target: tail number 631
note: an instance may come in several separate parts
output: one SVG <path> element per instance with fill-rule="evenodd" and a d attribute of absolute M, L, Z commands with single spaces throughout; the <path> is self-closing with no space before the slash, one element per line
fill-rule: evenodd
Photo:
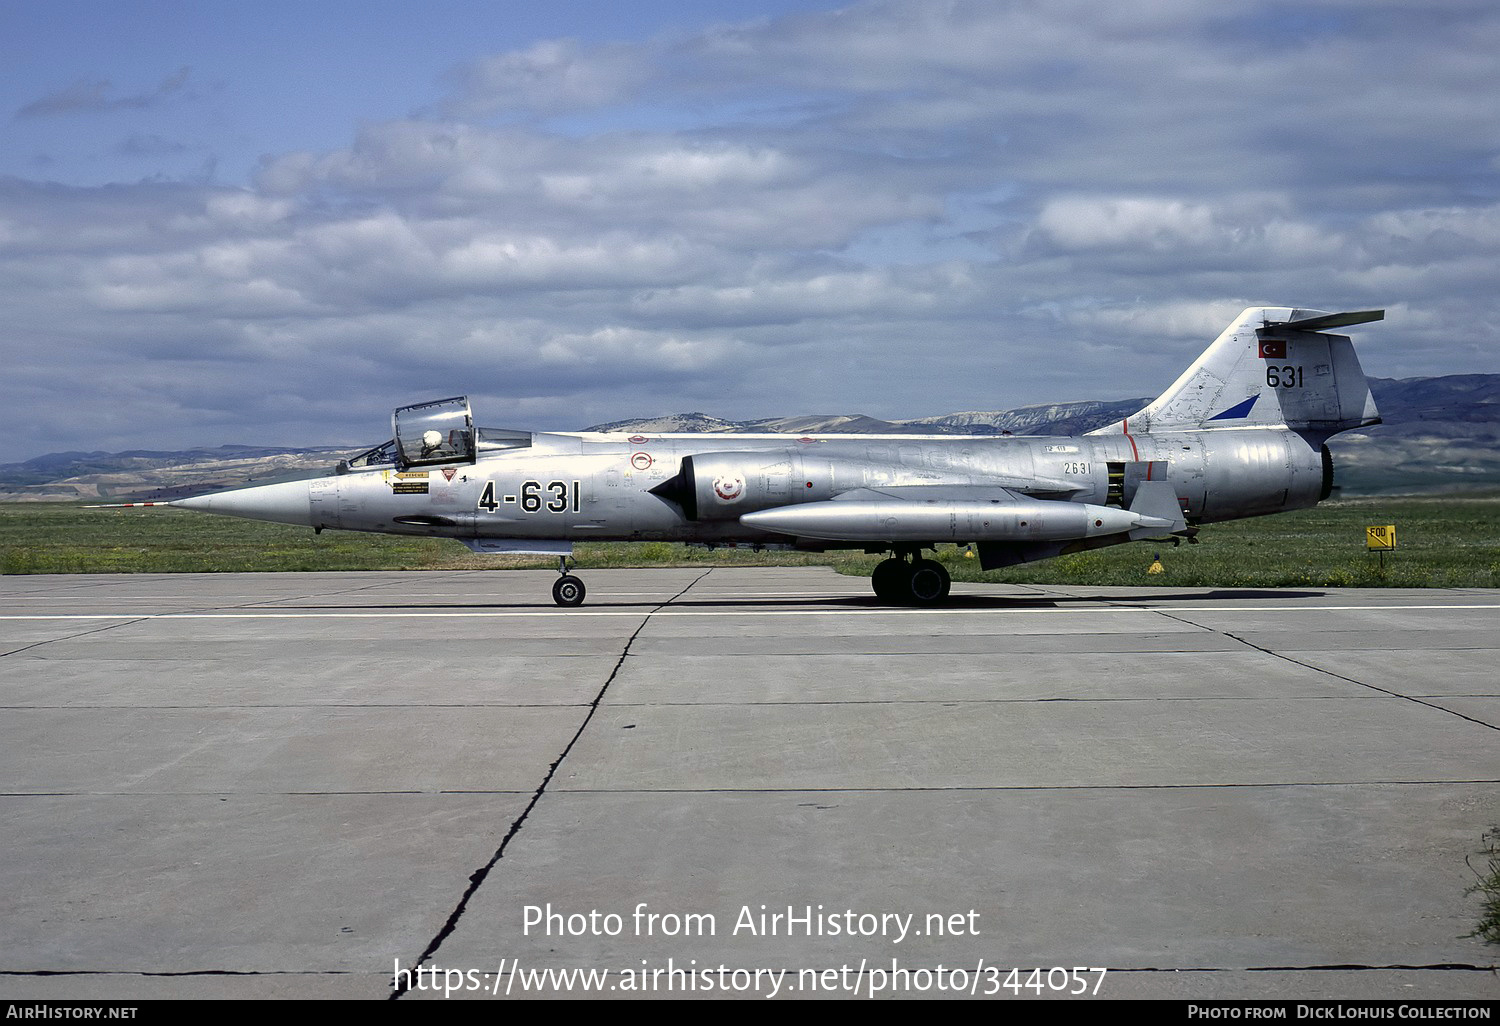
<path fill-rule="evenodd" d="M 1266 369 L 1266 384 L 1273 388 L 1282 388 L 1303 387 L 1303 368 L 1299 366 L 1287 365 L 1282 366 L 1268 365 Z"/>

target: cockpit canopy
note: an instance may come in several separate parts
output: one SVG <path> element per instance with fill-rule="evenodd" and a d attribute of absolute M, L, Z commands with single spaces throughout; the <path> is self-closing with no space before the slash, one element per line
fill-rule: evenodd
<path fill-rule="evenodd" d="M 339 465 L 338 472 L 393 465 L 398 469 L 475 461 L 479 452 L 527 447 L 532 443 L 530 432 L 474 428 L 468 397 L 461 396 L 400 407 L 392 415 L 394 438 Z"/>
<path fill-rule="evenodd" d="M 474 427 L 467 397 L 455 397 L 400 408 L 394 411 L 392 419 L 395 437 L 397 462 L 402 468 L 456 462 L 473 462 L 475 456 Z"/>

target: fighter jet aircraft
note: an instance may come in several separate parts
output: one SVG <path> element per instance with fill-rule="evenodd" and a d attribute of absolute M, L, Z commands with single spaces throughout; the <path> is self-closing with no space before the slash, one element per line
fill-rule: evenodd
<path fill-rule="evenodd" d="M 553 599 L 562 607 L 582 604 L 586 586 L 567 566 L 578 540 L 663 541 L 807 550 L 854 549 L 891 554 L 873 572 L 873 591 L 885 602 L 922 605 L 942 602 L 951 582 L 943 564 L 922 554 L 941 545 L 974 546 L 984 571 L 1140 539 L 1192 538 L 1203 524 L 1313 506 L 1331 493 L 1334 468 L 1325 441 L 1335 433 L 1380 422 L 1350 338 L 1326 330 L 1381 320 L 1385 311 L 1335 313 L 1261 306 L 1245 310 L 1159 398 L 1121 422 L 1079 437 L 717 434 L 631 435 L 476 429 L 466 397 L 400 407 L 393 414 L 393 438 L 343 463 L 325 477 L 239 489 L 169 503 L 194 510 L 309 527 L 455 538 L 477 553 L 526 553 L 559 557 Z"/>

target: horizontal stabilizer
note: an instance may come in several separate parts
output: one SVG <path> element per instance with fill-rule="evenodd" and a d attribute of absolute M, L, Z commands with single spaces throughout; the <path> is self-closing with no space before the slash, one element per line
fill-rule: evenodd
<path fill-rule="evenodd" d="M 1269 329 L 1282 329 L 1302 331 L 1321 331 L 1326 329 L 1343 327 L 1384 320 L 1385 310 L 1363 311 L 1335 313 L 1297 320 L 1281 321 L 1267 321 L 1264 326 Z"/>

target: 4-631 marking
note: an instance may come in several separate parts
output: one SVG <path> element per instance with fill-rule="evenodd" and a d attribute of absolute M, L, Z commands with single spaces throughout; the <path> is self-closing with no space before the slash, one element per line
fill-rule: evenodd
<path fill-rule="evenodd" d="M 534 513 L 544 511 L 555 513 L 574 512 L 581 512 L 581 482 L 577 480 L 569 481 L 555 480 L 544 483 L 533 480 L 523 481 L 518 495 L 504 495 L 497 500 L 497 492 L 495 482 L 491 480 L 486 482 L 477 502 L 477 508 L 493 513 L 503 504 L 518 504 L 523 512 Z"/>

